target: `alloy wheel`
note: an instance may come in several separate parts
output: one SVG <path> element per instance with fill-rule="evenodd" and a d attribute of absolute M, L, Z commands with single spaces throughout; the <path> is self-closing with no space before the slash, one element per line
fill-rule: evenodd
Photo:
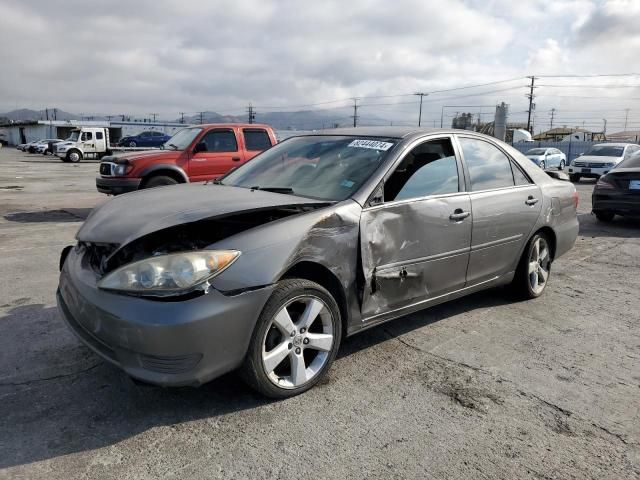
<path fill-rule="evenodd" d="M 538 295 L 544 290 L 549 274 L 551 261 L 549 248 L 547 242 L 544 238 L 540 237 L 535 240 L 535 241 L 531 250 L 528 269 L 530 287 L 535 294 Z"/>
<path fill-rule="evenodd" d="M 282 306 L 274 316 L 264 336 L 262 343 L 262 365 L 266 374 L 271 382 L 281 388 L 292 389 L 300 387 L 314 378 L 320 373 L 327 362 L 334 343 L 334 334 L 332 312 L 320 298 L 310 295 L 304 295 L 292 299 Z"/>

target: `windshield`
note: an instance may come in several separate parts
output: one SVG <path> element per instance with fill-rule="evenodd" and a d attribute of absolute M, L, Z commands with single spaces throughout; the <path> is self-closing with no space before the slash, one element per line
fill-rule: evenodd
<path fill-rule="evenodd" d="M 201 128 L 187 128 L 179 131 L 163 144 L 163 148 L 171 150 L 185 150 L 192 142 L 195 138 L 202 130 Z"/>
<path fill-rule="evenodd" d="M 533 148 L 535 149 L 531 149 L 525 153 L 527 154 L 525 155 L 543 155 L 546 153 L 546 149 L 544 148 Z"/>
<path fill-rule="evenodd" d="M 614 168 L 615 169 L 626 168 L 640 168 L 640 153 L 637 153 L 617 164 Z"/>
<path fill-rule="evenodd" d="M 619 157 L 623 156 L 624 147 L 620 146 L 598 145 L 591 147 L 585 154 L 585 156 L 602 156 Z"/>
<path fill-rule="evenodd" d="M 227 185 L 268 190 L 333 201 L 343 200 L 355 193 L 380 165 L 387 154 L 396 143 L 396 139 L 382 138 L 357 138 L 349 136 L 307 136 L 305 137 L 294 137 L 274 146 L 224 177 L 220 183 Z"/>
<path fill-rule="evenodd" d="M 78 130 L 73 130 L 70 135 L 68 139 L 67 137 L 67 141 L 72 141 L 74 142 L 78 141 L 80 133 L 80 131 Z"/>

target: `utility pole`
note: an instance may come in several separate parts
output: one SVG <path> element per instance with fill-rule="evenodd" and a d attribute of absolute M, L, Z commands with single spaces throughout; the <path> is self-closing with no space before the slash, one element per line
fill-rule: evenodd
<path fill-rule="evenodd" d="M 529 100 L 528 116 L 527 125 L 527 130 L 531 132 L 531 120 L 532 112 L 535 108 L 535 104 L 533 103 L 534 95 L 534 89 L 535 76 L 531 76 L 526 78 L 530 78 L 531 82 L 530 87 L 530 91 L 526 96 Z"/>
<path fill-rule="evenodd" d="M 358 106 L 357 101 L 358 103 L 358 98 L 353 98 L 354 106 L 354 114 L 352 115 L 353 121 L 353 127 L 357 127 L 357 122 L 358 116 L 357 112 L 358 110 Z"/>
<path fill-rule="evenodd" d="M 53 108 L 53 117 L 54 121 L 57 120 L 57 108 Z"/>
<path fill-rule="evenodd" d="M 253 124 L 255 120 L 256 113 L 254 108 L 250 102 L 247 108 L 248 118 L 248 122 L 249 124 Z"/>
<path fill-rule="evenodd" d="M 607 122 L 607 120 L 605 119 L 603 119 L 604 124 L 603 129 L 603 135 L 606 136 Z"/>
<path fill-rule="evenodd" d="M 48 108 L 45 109 L 46 115 L 46 119 L 48 122 L 49 118 L 49 112 Z"/>
<path fill-rule="evenodd" d="M 123 122 L 125 121 L 125 117 L 126 115 L 124 114 L 119 115 L 121 116 L 121 121 Z"/>
<path fill-rule="evenodd" d="M 112 115 L 106 115 L 107 120 L 110 122 L 113 117 Z"/>
<path fill-rule="evenodd" d="M 625 110 L 625 116 L 624 131 L 628 130 L 627 129 L 628 115 L 630 110 L 631 109 L 627 108 Z"/>
<path fill-rule="evenodd" d="M 181 117 L 180 123 L 184 124 L 184 112 L 180 112 L 178 113 L 182 116 Z"/>
<path fill-rule="evenodd" d="M 201 112 L 203 111 L 197 113 L 199 113 L 199 119 L 200 119 L 199 123 L 201 124 L 205 123 L 203 121 L 203 116 L 205 112 Z"/>
<path fill-rule="evenodd" d="M 554 118 L 556 109 L 554 108 L 552 108 L 550 114 L 551 115 L 550 120 L 550 130 L 554 129 L 553 128 Z"/>
<path fill-rule="evenodd" d="M 149 116 L 150 114 L 153 118 L 153 123 L 157 122 L 156 121 L 156 118 L 158 114 L 156 113 L 150 113 Z"/>
<path fill-rule="evenodd" d="M 419 115 L 418 124 L 419 128 L 421 125 L 421 119 L 422 109 L 423 97 L 429 93 L 417 92 L 413 94 L 420 97 Z"/>

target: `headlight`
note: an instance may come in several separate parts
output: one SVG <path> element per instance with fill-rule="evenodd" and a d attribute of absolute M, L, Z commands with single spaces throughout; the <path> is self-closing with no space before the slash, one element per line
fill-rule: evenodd
<path fill-rule="evenodd" d="M 240 252 L 235 250 L 204 250 L 200 251 L 186 252 L 156 256 L 126 265 L 112 272 L 99 281 L 98 288 L 145 295 L 164 296 L 182 294 L 201 286 L 207 289 L 207 280 L 219 274 L 227 268 L 240 256 Z"/>
<path fill-rule="evenodd" d="M 116 176 L 126 176 L 129 165 L 123 164 L 119 164 L 115 166 L 113 173 Z"/>

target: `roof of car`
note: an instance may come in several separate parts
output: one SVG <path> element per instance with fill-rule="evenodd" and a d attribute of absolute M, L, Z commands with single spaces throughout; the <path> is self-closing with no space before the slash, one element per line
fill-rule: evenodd
<path fill-rule="evenodd" d="M 193 127 L 199 127 L 206 128 L 215 127 L 236 128 L 240 127 L 245 128 L 273 128 L 267 124 L 263 124 L 253 123 L 252 124 L 246 123 L 210 123 L 208 124 L 190 125 Z"/>
<path fill-rule="evenodd" d="M 384 126 L 370 127 L 364 126 L 360 127 L 341 128 L 316 131 L 306 135 L 335 135 L 358 136 L 397 138 L 402 138 L 416 134 L 438 133 L 451 132 L 451 129 L 443 129 L 414 127 L 392 126 Z"/>
<path fill-rule="evenodd" d="M 633 143 L 627 142 L 621 142 L 619 143 L 602 143 L 594 145 L 593 144 L 594 147 L 599 146 L 606 146 L 621 147 L 625 147 L 629 145 L 634 145 Z"/>

